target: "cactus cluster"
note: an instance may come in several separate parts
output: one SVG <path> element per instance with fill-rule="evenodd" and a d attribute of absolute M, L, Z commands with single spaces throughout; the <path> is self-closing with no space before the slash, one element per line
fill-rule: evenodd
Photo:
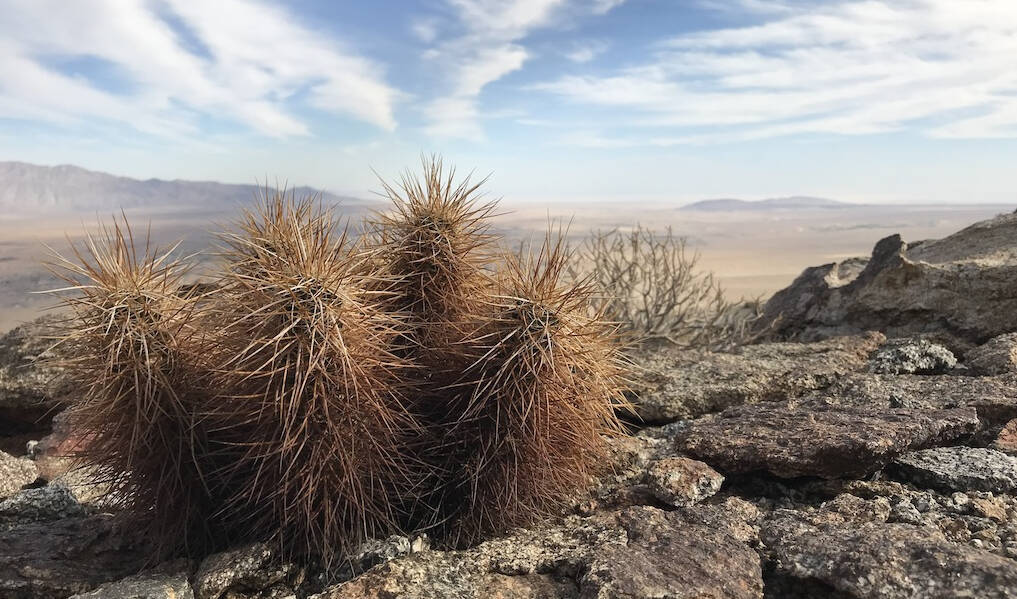
<path fill-rule="evenodd" d="M 464 545 L 560 510 L 603 467 L 607 437 L 622 433 L 615 411 L 624 406 L 622 362 L 614 327 L 591 307 L 592 287 L 566 275 L 570 255 L 560 235 L 549 235 L 533 255 L 504 252 L 489 227 L 496 204 L 484 201 L 476 185 L 433 158 L 424 160 L 422 178 L 405 175 L 399 186 L 384 186 L 393 208 L 370 219 L 356 240 L 337 226 L 334 211 L 314 199 L 269 192 L 221 238 L 220 266 L 212 286 L 181 288 L 187 265 L 167 252 L 137 249 L 127 222 L 118 222 L 56 262 L 71 289 L 64 353 L 82 391 L 71 412 L 81 440 L 80 461 L 110 487 L 109 501 L 150 532 L 160 554 L 198 554 L 243 540 L 274 543 L 285 557 L 317 559 L 327 568 L 365 538 L 422 529 L 449 546 Z"/>

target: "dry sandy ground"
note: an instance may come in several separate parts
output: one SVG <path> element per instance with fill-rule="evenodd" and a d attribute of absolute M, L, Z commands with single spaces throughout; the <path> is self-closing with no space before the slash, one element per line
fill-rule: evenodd
<path fill-rule="evenodd" d="M 689 237 L 690 246 L 701 252 L 701 265 L 716 272 L 732 297 L 768 295 L 790 283 L 805 267 L 869 253 L 879 239 L 898 232 L 907 241 L 942 237 L 998 213 L 1013 211 L 1013 207 L 1002 205 L 956 206 L 892 206 L 749 213 L 691 212 L 664 205 L 599 204 L 586 206 L 571 204 L 550 208 L 546 206 L 504 206 L 496 226 L 511 239 L 542 234 L 549 221 L 570 223 L 570 236 L 577 239 L 593 229 L 625 228 L 639 222 L 656 228 L 671 226 L 676 234 Z M 67 234 L 79 237 L 86 224 L 96 223 L 96 216 L 37 216 L 0 214 L 0 332 L 33 318 L 55 302 L 52 295 L 34 293 L 61 285 L 42 266 L 48 252 L 44 243 L 65 252 Z M 207 249 L 213 244 L 208 230 L 221 230 L 231 215 L 211 214 L 194 215 L 129 213 L 137 236 L 143 239 L 146 226 L 151 224 L 153 242 L 162 246 L 183 238 L 180 253 L 187 254 Z M 215 258 L 206 254 L 200 258 L 205 265 Z"/>

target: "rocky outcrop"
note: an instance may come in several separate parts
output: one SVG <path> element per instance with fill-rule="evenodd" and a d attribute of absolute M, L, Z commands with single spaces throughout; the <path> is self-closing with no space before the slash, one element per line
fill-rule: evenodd
<path fill-rule="evenodd" d="M 796 397 L 811 391 L 828 387 L 845 374 L 863 370 L 871 353 L 886 340 L 878 332 L 864 335 L 834 339 L 816 344 L 782 343 L 767 343 L 743 347 L 736 353 L 665 349 L 637 354 L 635 359 L 639 367 L 634 403 L 637 416 L 646 424 L 669 422 L 683 418 L 692 418 L 736 405 Z"/>
<path fill-rule="evenodd" d="M 770 597 L 827 597 L 869 599 L 894 599 L 975 597 L 984 598 L 1017 598 L 1017 562 L 985 551 L 949 541 L 934 531 L 909 525 L 842 522 L 813 524 L 796 514 L 786 512 L 774 518 L 763 527 L 761 537 L 770 556 L 771 573 Z"/>
<path fill-rule="evenodd" d="M 635 598 L 672 597 L 760 598 L 763 593 L 760 558 L 748 545 L 731 532 L 759 515 L 749 506 L 734 506 L 729 510 L 694 508 L 684 511 L 668 512 L 644 506 L 582 519 L 573 518 L 558 526 L 519 532 L 503 539 L 486 542 L 469 551 L 425 552 L 387 562 L 348 583 L 329 589 L 315 597 L 319 599 L 386 598 L 390 597 L 432 599 L 450 598 L 523 597 L 630 597 Z"/>
<path fill-rule="evenodd" d="M 897 234 L 878 241 L 863 270 L 857 271 L 857 260 L 852 260 L 850 269 L 836 263 L 807 269 L 787 288 L 775 294 L 766 304 L 764 322 L 774 323 L 776 334 L 783 338 L 815 339 L 879 329 L 891 336 L 906 336 L 918 333 L 943 334 L 976 343 L 1017 330 L 1017 246 L 1012 242 L 1017 236 L 1017 214 L 1008 214 L 975 224 L 948 237 L 909 246 Z"/>
<path fill-rule="evenodd" d="M 675 435 L 676 448 L 727 474 L 765 472 L 783 478 L 814 476 L 826 478 L 859 477 L 874 472 L 898 455 L 909 450 L 942 444 L 974 431 L 978 423 L 976 412 L 969 408 L 938 410 L 895 409 L 889 410 L 805 404 L 770 403 L 731 408 L 716 416 L 695 421 Z"/>

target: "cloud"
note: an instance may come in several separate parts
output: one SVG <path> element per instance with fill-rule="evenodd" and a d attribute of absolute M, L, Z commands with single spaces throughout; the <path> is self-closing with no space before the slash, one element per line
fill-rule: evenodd
<path fill-rule="evenodd" d="M 463 33 L 438 45 L 427 55 L 431 60 L 443 65 L 449 73 L 448 92 L 429 102 L 425 107 L 428 133 L 437 136 L 480 140 L 484 137 L 478 103 L 480 94 L 486 86 L 521 68 L 532 55 L 522 42 L 533 30 L 554 25 L 562 17 L 578 14 L 603 14 L 625 0 L 585 0 L 581 2 L 564 0 L 445 0 L 455 12 Z"/>
<path fill-rule="evenodd" d="M 199 133 L 203 118 L 223 119 L 265 135 L 281 137 L 310 134 L 309 125 L 294 112 L 293 105 L 302 103 L 326 112 L 346 116 L 390 130 L 396 126 L 392 108 L 399 94 L 379 76 L 379 67 L 319 33 L 297 23 L 287 11 L 252 0 L 219 0 L 207 4 L 182 0 L 98 0 L 86 3 L 67 3 L 56 0 L 2 0 L 4 16 L 0 25 L 0 116 L 66 124 L 100 121 L 125 125 L 148 134 L 183 138 Z M 81 59 L 103 64 L 122 81 L 115 88 L 59 66 L 66 59 Z"/>
<path fill-rule="evenodd" d="M 940 137 L 1017 137 L 1017 74 L 1012 57 L 1017 55 L 1017 3 L 1007 0 L 843 0 L 833 3 L 812 4 L 740 0 L 760 16 L 758 25 L 694 32 L 660 42 L 651 60 L 603 75 L 566 76 L 535 86 L 574 103 L 606 109 L 630 131 L 617 144 L 639 139 L 647 146 L 669 140 L 679 143 L 705 139 L 751 139 L 803 133 L 863 134 L 904 129 Z M 610 143 L 598 138 L 597 145 Z"/>
<path fill-rule="evenodd" d="M 608 50 L 609 44 L 601 40 L 593 40 L 575 44 L 573 48 L 565 53 L 565 57 L 571 61 L 580 64 L 589 62 Z"/>

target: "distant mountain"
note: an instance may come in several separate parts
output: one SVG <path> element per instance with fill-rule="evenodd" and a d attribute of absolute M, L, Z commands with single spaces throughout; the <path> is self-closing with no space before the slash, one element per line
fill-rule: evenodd
<path fill-rule="evenodd" d="M 804 196 L 791 196 L 789 197 L 775 198 L 753 201 L 734 199 L 712 199 L 695 202 L 681 207 L 680 210 L 693 211 L 763 211 L 786 210 L 821 209 L 833 209 L 850 207 L 858 205 L 823 198 Z"/>
<path fill-rule="evenodd" d="M 238 205 L 250 203 L 259 191 L 257 185 L 227 184 L 218 182 L 150 179 L 140 180 L 93 171 L 70 165 L 48 167 L 18 162 L 0 162 L 0 210 L 31 213 L 38 212 L 84 212 L 138 208 L 166 211 L 182 209 L 192 212 L 215 212 L 232 209 Z M 360 208 L 372 205 L 371 201 L 337 195 L 325 192 L 321 194 L 325 202 Z M 296 196 L 319 192 L 308 187 L 294 187 Z"/>

